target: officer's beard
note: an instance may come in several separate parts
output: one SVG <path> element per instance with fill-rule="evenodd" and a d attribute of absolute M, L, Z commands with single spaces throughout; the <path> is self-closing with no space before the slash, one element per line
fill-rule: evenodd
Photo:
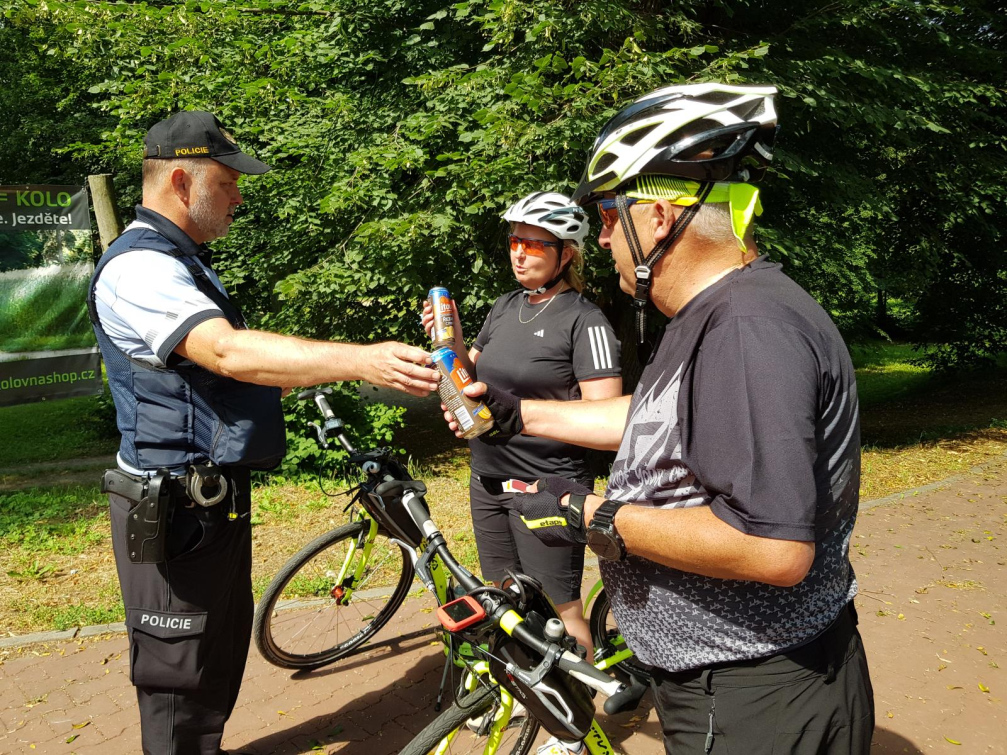
<path fill-rule="evenodd" d="M 221 216 L 215 212 L 210 194 L 201 192 L 191 204 L 189 208 L 190 218 L 205 238 L 209 241 L 226 236 L 230 225 L 229 221 L 234 211 L 234 206 L 229 207 L 227 215 Z"/>

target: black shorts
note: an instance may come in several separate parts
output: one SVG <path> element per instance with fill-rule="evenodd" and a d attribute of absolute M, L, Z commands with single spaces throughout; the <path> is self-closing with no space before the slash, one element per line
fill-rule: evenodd
<path fill-rule="evenodd" d="M 504 580 L 507 570 L 524 573 L 540 581 L 547 595 L 558 605 L 580 599 L 584 562 L 584 546 L 552 547 L 543 544 L 523 523 L 518 515 L 507 507 L 507 503 L 515 494 L 499 492 L 502 479 L 483 477 L 472 471 L 470 486 L 470 501 L 472 518 L 483 578 L 497 582 Z"/>
<path fill-rule="evenodd" d="M 654 670 L 653 683 L 656 705 L 664 734 L 666 752 L 670 755 L 701 753 L 720 755 L 743 753 L 747 755 L 869 755 L 874 727 L 873 692 L 862 642 L 856 627 L 856 616 L 851 603 L 824 633 L 808 644 L 772 657 L 734 664 L 720 664 L 708 669 L 675 673 Z"/>

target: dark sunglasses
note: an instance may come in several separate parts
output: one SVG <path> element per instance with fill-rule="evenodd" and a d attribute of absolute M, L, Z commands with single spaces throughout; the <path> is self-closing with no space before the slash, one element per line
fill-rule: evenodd
<path fill-rule="evenodd" d="M 602 223 L 605 228 L 612 229 L 619 218 L 616 203 L 616 198 L 604 199 L 597 201 L 595 205 L 598 210 Z M 627 208 L 638 203 L 653 203 L 654 200 L 631 198 L 627 198 L 626 202 Z"/>
<path fill-rule="evenodd" d="M 562 242 L 547 241 L 536 239 L 525 238 L 514 235 L 508 235 L 510 251 L 516 253 L 523 250 L 526 254 L 534 256 L 546 257 L 546 247 L 554 247 L 558 249 L 562 248 Z"/>

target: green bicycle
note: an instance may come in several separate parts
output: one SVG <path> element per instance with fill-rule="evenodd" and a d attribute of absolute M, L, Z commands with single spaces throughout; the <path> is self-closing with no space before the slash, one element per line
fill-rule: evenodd
<path fill-rule="evenodd" d="M 432 590 L 434 582 L 429 566 L 435 562 L 448 570 L 459 586 L 459 597 L 438 606 L 437 614 L 450 642 L 461 643 L 470 651 L 456 700 L 403 749 L 401 755 L 458 755 L 468 753 L 524 755 L 531 750 L 539 726 L 562 741 L 583 741 L 589 755 L 611 755 L 615 752 L 594 716 L 592 689 L 608 696 L 604 709 L 610 714 L 637 707 L 643 686 L 617 680 L 577 655 L 577 641 L 567 633 L 554 605 L 536 579 L 520 574 L 511 574 L 499 588 L 482 582 L 457 562 L 431 517 L 416 483 L 402 483 L 402 504 L 423 534 L 424 552 L 412 561 L 416 574 Z M 516 705 L 519 701 L 524 709 L 518 716 Z"/>
<path fill-rule="evenodd" d="M 349 462 L 363 470 L 363 480 L 355 489 L 349 505 L 349 521 L 309 542 L 283 566 L 262 595 L 255 613 L 252 636 L 265 660 L 279 667 L 300 670 L 316 669 L 376 646 L 368 642 L 394 615 L 412 588 L 417 563 L 423 563 L 422 581 L 441 607 L 455 599 L 458 588 L 451 573 L 402 505 L 406 492 L 422 501 L 425 484 L 412 478 L 387 449 L 358 452 L 346 438 L 343 423 L 334 415 L 325 398 L 331 389 L 314 389 L 302 392 L 298 398 L 315 402 L 323 416 L 323 424 L 312 423 L 324 449 L 335 439 L 349 455 Z M 614 669 L 623 681 L 641 677 L 632 665 L 632 655 L 609 616 L 607 599 L 599 581 L 591 592 L 590 618 L 599 669 Z M 445 683 L 449 667 L 463 668 L 463 687 L 489 672 L 468 643 L 458 643 L 445 633 Z M 495 749 L 490 752 L 527 753 L 538 730 L 538 722 L 528 716 L 519 726 L 509 726 L 498 736 L 501 747 L 508 743 L 512 749 Z M 396 639 L 401 641 L 430 631 L 423 630 Z M 444 691 L 443 681 L 437 711 Z"/>

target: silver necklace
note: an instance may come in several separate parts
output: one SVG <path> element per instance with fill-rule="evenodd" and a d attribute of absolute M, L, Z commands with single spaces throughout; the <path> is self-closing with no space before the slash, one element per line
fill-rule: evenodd
<path fill-rule="evenodd" d="M 544 312 L 548 307 L 565 289 L 565 282 L 556 293 L 547 301 L 545 305 L 528 320 L 523 320 L 521 316 L 524 309 L 524 302 L 526 297 L 521 300 L 518 316 L 519 323 L 523 324 L 527 324 L 531 322 Z"/>

